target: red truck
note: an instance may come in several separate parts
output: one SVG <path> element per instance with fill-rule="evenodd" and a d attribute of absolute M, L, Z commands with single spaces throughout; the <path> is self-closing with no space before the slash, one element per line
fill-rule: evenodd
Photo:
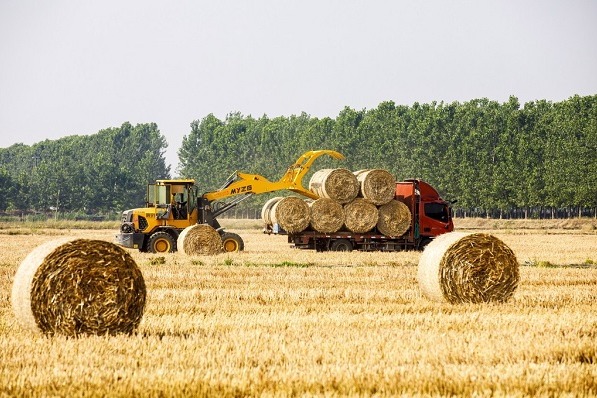
<path fill-rule="evenodd" d="M 442 199 L 436 189 L 424 181 L 417 179 L 409 179 L 396 183 L 396 193 L 395 198 L 408 206 L 411 212 L 412 218 L 411 226 L 403 236 L 384 236 L 375 229 L 370 232 L 357 234 L 347 231 L 340 231 L 333 233 L 322 233 L 309 229 L 299 233 L 288 234 L 288 242 L 296 248 L 305 249 L 313 249 L 317 251 L 381 251 L 422 250 L 435 236 L 455 230 L 452 219 L 451 202 Z M 275 227 L 273 233 L 277 232 Z"/>

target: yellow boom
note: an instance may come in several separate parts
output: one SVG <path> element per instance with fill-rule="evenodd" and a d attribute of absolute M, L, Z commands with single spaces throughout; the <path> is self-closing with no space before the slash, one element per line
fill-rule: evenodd
<path fill-rule="evenodd" d="M 309 170 L 313 162 L 319 157 L 323 155 L 328 155 L 336 159 L 344 159 L 344 156 L 338 152 L 331 150 L 315 150 L 309 151 L 300 156 L 296 162 L 288 168 L 285 174 L 278 181 L 273 182 L 260 175 L 235 172 L 219 190 L 210 192 L 204 194 L 203 198 L 211 202 L 217 200 L 237 195 L 250 194 L 259 194 L 281 190 L 289 190 L 313 199 L 318 199 L 317 195 L 302 186 L 302 179 Z"/>

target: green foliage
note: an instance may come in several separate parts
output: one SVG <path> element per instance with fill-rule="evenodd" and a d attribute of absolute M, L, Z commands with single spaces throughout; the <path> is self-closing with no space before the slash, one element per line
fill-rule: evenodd
<path fill-rule="evenodd" d="M 495 215 L 514 209 L 527 213 L 531 209 L 597 209 L 597 96 L 576 96 L 555 104 L 541 99 L 521 105 L 515 96 L 502 104 L 484 98 L 463 102 L 398 105 L 391 101 L 382 102 L 376 108 L 367 110 L 342 109 L 335 119 L 312 117 L 306 114 L 270 118 L 265 115 L 259 118 L 231 112 L 223 121 L 211 114 L 191 123 L 189 135 L 184 136 L 179 152 L 178 175 L 196 179 L 201 192 L 216 190 L 236 171 L 262 175 L 272 181 L 278 180 L 293 161 L 306 151 L 316 149 L 335 149 L 347 156 L 344 162 L 325 157 L 317 160 L 302 182 L 306 187 L 313 172 L 321 168 L 344 167 L 355 171 L 364 168 L 385 168 L 399 179 L 422 178 L 436 187 L 446 199 L 458 199 L 457 210 Z M 138 207 L 144 203 L 145 184 L 159 178 L 170 178 L 170 173 L 163 156 L 167 144 L 155 123 L 133 125 L 125 122 L 121 127 L 105 129 L 88 136 L 70 136 L 54 141 L 47 140 L 30 146 L 19 144 L 0 150 L 0 210 L 24 214 L 58 209 L 61 213 L 102 214 L 109 218 L 127 208 Z M 252 206 L 258 207 L 277 192 L 253 201 Z"/>
<path fill-rule="evenodd" d="M 143 203 L 147 183 L 156 179 L 169 177 L 169 167 L 166 167 L 163 154 L 167 146 L 165 138 L 161 135 L 155 123 L 134 125 L 125 122 L 120 128 L 109 128 L 88 136 L 69 136 L 53 141 L 48 140 L 29 146 L 17 144 L 5 149 L 0 149 L 0 180 L 1 188 L 0 201 L 0 210 L 7 210 L 45 212 L 49 210 L 64 212 L 80 212 L 84 214 L 110 214 L 119 213 L 126 208 L 137 207 Z"/>
<path fill-rule="evenodd" d="M 235 113 L 222 121 L 211 115 L 192 123 L 191 133 L 184 138 L 179 152 L 181 176 L 197 179 L 203 192 L 216 189 L 236 170 L 259 174 L 276 181 L 293 160 L 305 151 L 315 149 L 334 149 L 346 155 L 345 162 L 322 158 L 316 162 L 304 181 L 305 186 L 315 170 L 328 167 L 345 167 L 352 170 L 367 168 L 386 168 L 400 180 L 407 178 L 421 178 L 436 186 L 444 197 L 458 200 L 457 209 L 500 214 L 511 209 L 521 209 L 526 213 L 531 208 L 597 208 L 597 96 L 575 97 L 559 103 L 553 103 L 542 100 L 528 103 L 522 107 L 515 96 L 503 104 L 483 98 L 465 102 L 418 104 L 399 106 L 390 101 L 382 102 L 377 108 L 357 111 L 346 106 L 335 119 L 310 117 L 304 113 L 298 116 L 256 119 Z M 262 203 L 270 197 L 265 194 L 258 202 Z"/>

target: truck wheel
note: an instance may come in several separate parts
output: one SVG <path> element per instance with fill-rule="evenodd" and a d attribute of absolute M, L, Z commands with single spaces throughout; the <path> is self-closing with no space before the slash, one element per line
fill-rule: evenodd
<path fill-rule="evenodd" d="M 148 252 L 155 253 L 163 253 L 172 252 L 176 251 L 176 242 L 174 238 L 169 233 L 161 231 L 162 232 L 157 232 L 151 235 L 148 242 Z"/>
<path fill-rule="evenodd" d="M 244 250 L 244 242 L 241 237 L 237 234 L 228 232 L 226 232 L 221 235 L 223 246 L 225 252 L 238 252 Z"/>
<path fill-rule="evenodd" d="M 353 250 L 353 246 L 351 242 L 349 240 L 345 239 L 336 239 L 331 242 L 330 249 L 332 251 L 344 251 L 349 252 Z"/>

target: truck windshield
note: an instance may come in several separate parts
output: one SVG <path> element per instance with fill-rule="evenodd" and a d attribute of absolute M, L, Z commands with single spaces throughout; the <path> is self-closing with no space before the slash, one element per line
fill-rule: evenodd
<path fill-rule="evenodd" d="M 440 203 L 425 203 L 424 207 L 425 215 L 430 218 L 444 222 L 449 222 L 449 213 L 448 206 L 444 204 Z"/>

